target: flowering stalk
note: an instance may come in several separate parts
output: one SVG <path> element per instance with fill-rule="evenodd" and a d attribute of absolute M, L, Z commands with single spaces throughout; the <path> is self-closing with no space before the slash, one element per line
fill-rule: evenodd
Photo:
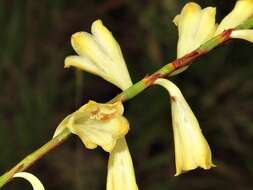
<path fill-rule="evenodd" d="M 191 62 L 201 56 L 206 54 L 213 49 L 218 46 L 231 39 L 231 33 L 236 30 L 245 29 L 249 29 L 253 27 L 253 16 L 243 23 L 235 28 L 226 30 L 209 40 L 203 44 L 198 48 L 182 57 L 171 62 L 167 64 L 157 71 L 151 75 L 147 76 L 124 91 L 111 100 L 110 102 L 122 101 L 123 102 L 127 101 L 131 99 L 153 84 L 156 80 L 156 79 L 164 77 L 170 75 L 174 71 L 191 64 Z M 14 174 L 23 171 L 29 167 L 43 156 L 47 154 L 48 152 L 62 143 L 70 136 L 71 132 L 66 129 L 58 134 L 57 136 L 48 142 L 40 148 L 26 157 L 15 166 L 0 177 L 0 188 L 4 186 L 8 182 L 11 180 Z"/>
<path fill-rule="evenodd" d="M 200 46 L 200 47 L 182 57 L 175 60 L 174 61 L 167 64 L 157 71 L 151 75 L 146 77 L 118 95 L 113 99 L 109 102 L 114 102 L 118 100 L 120 100 L 123 102 L 127 101 L 132 98 L 139 94 L 141 92 L 148 87 L 151 86 L 156 79 L 165 77 L 165 76 L 169 75 L 174 71 L 179 69 L 187 65 L 191 64 L 191 62 L 199 57 L 204 55 L 216 47 L 224 43 L 229 40 L 230 40 L 230 36 L 233 30 L 235 29 L 229 29 L 216 36 Z M 251 25 L 247 24 L 248 25 L 252 27 L 253 27 L 253 19 L 251 19 Z M 240 26 L 244 27 L 244 24 Z"/>
<path fill-rule="evenodd" d="M 4 174 L 0 177 L 0 188 L 10 181 L 15 173 L 21 172 L 25 170 L 38 160 L 43 156 L 47 154 L 50 151 L 65 141 L 70 135 L 71 134 L 69 130 L 64 130 L 57 136 L 35 151 L 26 157 L 10 170 Z"/>

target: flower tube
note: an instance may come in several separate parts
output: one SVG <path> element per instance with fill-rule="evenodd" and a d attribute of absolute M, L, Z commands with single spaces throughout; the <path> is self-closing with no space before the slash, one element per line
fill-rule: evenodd
<path fill-rule="evenodd" d="M 196 118 L 188 104 L 182 94 L 178 87 L 170 81 L 165 79 L 157 79 L 155 84 L 159 85 L 163 87 L 170 93 L 171 101 L 171 107 L 173 130 L 174 136 L 175 156 L 176 168 L 176 172 L 175 176 L 177 176 L 184 172 L 195 169 L 195 168 L 200 167 L 204 169 L 209 169 L 215 165 L 212 162 L 211 155 L 211 151 L 209 146 L 205 138 L 202 133 L 198 122 Z"/>

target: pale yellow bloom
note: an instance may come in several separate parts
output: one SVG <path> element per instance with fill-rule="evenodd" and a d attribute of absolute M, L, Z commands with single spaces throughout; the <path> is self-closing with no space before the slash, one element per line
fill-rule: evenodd
<path fill-rule="evenodd" d="M 23 172 L 18 172 L 20 173 L 15 173 L 13 176 L 13 178 L 23 178 L 30 182 L 31 186 L 32 184 L 33 190 L 44 190 L 44 188 L 42 184 L 38 178 L 32 174 L 31 173 Z"/>
<path fill-rule="evenodd" d="M 186 4 L 183 8 L 180 14 L 175 17 L 174 22 L 178 28 L 179 37 L 178 41 L 177 50 L 177 58 L 179 58 L 194 50 L 204 43 L 208 40 L 224 31 L 224 30 L 234 28 L 243 23 L 247 19 L 253 16 L 253 0 L 238 0 L 235 5 L 234 9 L 223 19 L 219 25 L 215 24 L 215 20 L 216 10 L 214 7 L 208 7 L 203 9 L 196 3 L 191 2 Z M 231 37 L 244 39 L 252 42 L 252 34 L 251 30 L 241 30 L 232 32 Z M 185 70 L 189 66 L 186 66 L 172 73 L 174 75 L 179 73 Z"/>
<path fill-rule="evenodd" d="M 107 186 L 106 190 L 138 190 L 138 187 L 136 183 L 134 170 L 132 161 L 128 148 L 125 138 L 123 138 L 118 140 L 116 145 L 110 155 L 108 165 Z"/>
<path fill-rule="evenodd" d="M 59 125 L 56 130 L 54 136 L 56 136 L 66 128 L 70 130 L 74 134 L 78 135 L 81 139 L 84 144 L 87 148 L 92 149 L 96 148 L 97 146 L 101 146 L 106 152 L 111 152 L 115 145 L 118 139 L 124 137 L 127 133 L 129 129 L 129 125 L 127 119 L 123 117 L 123 107 L 120 101 L 113 104 L 103 104 L 97 103 L 93 101 L 89 101 L 89 102 L 80 108 L 80 109 L 66 117 Z"/>
<path fill-rule="evenodd" d="M 211 151 L 209 146 L 205 138 L 202 133 L 198 122 L 196 118 L 191 109 L 187 103 L 181 92 L 176 85 L 168 80 L 164 79 L 157 79 L 154 83 L 163 86 L 170 93 L 171 99 L 171 107 L 172 119 L 174 138 L 175 152 L 176 172 L 176 176 L 184 172 L 195 169 L 195 168 L 200 167 L 205 169 L 209 169 L 214 166 L 211 159 Z"/>
<path fill-rule="evenodd" d="M 111 33 L 103 24 L 101 20 L 96 20 L 98 21 L 93 22 L 91 29 L 91 34 L 86 32 L 78 32 L 72 35 L 71 42 L 74 49 L 79 56 L 76 55 L 72 56 L 68 56 L 65 60 L 65 67 L 73 66 L 85 71 L 92 73 L 101 77 L 117 86 L 122 89 L 126 89 L 128 87 L 132 85 L 132 82 L 127 69 L 121 50 L 119 45 Z"/>

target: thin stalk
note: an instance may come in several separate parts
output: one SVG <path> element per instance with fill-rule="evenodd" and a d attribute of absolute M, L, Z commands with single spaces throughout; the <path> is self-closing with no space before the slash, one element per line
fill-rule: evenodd
<path fill-rule="evenodd" d="M 62 133 L 57 136 L 49 141 L 44 145 L 32 153 L 30 154 L 22 160 L 15 166 L 0 177 L 0 188 L 12 179 L 12 176 L 16 173 L 21 172 L 25 170 L 38 160 L 45 155 L 50 151 L 65 141 L 70 135 L 71 134 L 68 129 L 65 129 Z"/>
<path fill-rule="evenodd" d="M 248 29 L 253 27 L 253 17 L 252 17 L 234 29 L 225 30 L 225 31 L 218 35 L 214 37 L 200 46 L 200 47 L 188 54 L 167 64 L 157 71 L 151 75 L 144 78 L 113 98 L 110 102 L 120 101 L 124 102 L 131 99 L 153 84 L 156 79 L 167 76 L 173 72 L 183 67 L 192 63 L 192 61 L 206 54 L 213 49 L 218 46 L 229 40 L 230 40 L 230 36 L 233 31 L 234 30 L 244 29 Z M 70 135 L 70 131 L 66 129 L 57 136 L 48 142 L 40 148 L 26 157 L 15 166 L 0 177 L 0 188 L 4 186 L 8 182 L 11 180 L 13 175 L 18 172 L 22 172 L 45 155 L 50 151 L 65 141 Z"/>

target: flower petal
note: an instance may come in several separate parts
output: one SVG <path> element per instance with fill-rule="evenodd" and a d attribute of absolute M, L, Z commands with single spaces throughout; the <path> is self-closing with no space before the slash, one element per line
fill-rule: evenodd
<path fill-rule="evenodd" d="M 176 172 L 176 176 L 180 174 L 189 170 L 192 170 L 198 167 L 206 169 L 210 169 L 213 165 L 211 158 L 211 151 L 209 146 L 205 138 L 202 133 L 197 120 L 191 109 L 178 88 L 178 87 L 168 80 L 164 79 L 159 79 L 154 83 L 162 86 L 167 89 L 170 94 L 171 98 L 171 106 L 172 118 L 174 137 L 175 150 Z"/>
<path fill-rule="evenodd" d="M 104 72 L 100 69 L 102 68 L 97 67 L 96 64 L 95 64 L 88 59 L 89 58 L 78 56 L 69 56 L 65 58 L 65 62 L 64 67 L 67 68 L 72 66 L 96 75 L 103 77 L 103 78 L 108 77 L 108 76 L 104 74 Z"/>
<path fill-rule="evenodd" d="M 110 154 L 108 165 L 107 185 L 106 189 L 109 190 L 138 190 L 138 187 L 136 183 L 135 174 L 131 157 L 125 138 L 122 138 L 118 140 L 116 145 Z"/>
<path fill-rule="evenodd" d="M 227 29 L 234 28 L 242 23 L 251 16 L 253 15 L 253 0 L 238 0 L 235 5 L 234 9 L 222 20 L 217 29 L 216 34 L 216 35 L 222 32 Z"/>
<path fill-rule="evenodd" d="M 192 50 L 196 49 L 197 48 L 202 44 L 212 38 L 217 27 L 215 23 L 216 8 L 212 7 L 208 7 L 201 10 L 201 17 L 199 21 L 199 24 L 196 31 L 195 36 L 195 46 Z"/>
<path fill-rule="evenodd" d="M 87 148 L 95 148 L 95 145 L 98 145 L 102 147 L 105 151 L 110 152 L 113 148 L 114 147 L 117 140 L 117 139 L 122 137 L 128 132 L 129 126 L 128 122 L 127 121 L 124 117 L 106 118 L 106 119 L 101 118 L 96 118 L 85 121 L 83 119 L 83 112 L 77 112 L 74 116 L 73 118 L 72 116 L 73 121 L 72 125 L 69 126 L 70 131 L 80 137 Z M 84 123 L 86 123 L 86 126 L 84 127 Z"/>
<path fill-rule="evenodd" d="M 231 37 L 233 38 L 237 38 L 246 40 L 253 43 L 253 30 L 236 30 L 232 32 Z"/>
<path fill-rule="evenodd" d="M 125 86 L 124 89 L 129 88 L 132 84 L 132 82 L 127 69 L 120 47 L 116 40 L 114 38 L 112 34 L 103 24 L 101 20 L 96 20 L 98 21 L 93 22 L 91 29 L 94 38 L 104 52 L 113 60 L 114 64 L 110 65 L 115 68 L 113 69 L 117 72 L 110 73 L 114 75 L 114 77 L 118 79 L 118 81 Z"/>
<path fill-rule="evenodd" d="M 111 58 L 104 52 L 102 51 L 101 50 L 100 46 L 99 46 L 92 35 L 86 32 L 78 32 L 74 34 L 73 34 L 71 38 L 71 42 L 72 46 L 77 53 L 81 56 L 86 57 L 92 61 L 96 66 L 105 71 L 107 68 L 111 66 L 112 62 Z"/>
<path fill-rule="evenodd" d="M 44 190 L 44 188 L 42 184 L 38 178 L 32 174 L 30 173 L 24 172 L 20 172 L 15 174 L 14 173 L 13 178 L 23 178 L 30 182 L 31 186 L 32 184 L 33 190 Z"/>
<path fill-rule="evenodd" d="M 192 50 L 192 46 L 195 46 L 194 39 L 196 30 L 196 26 L 198 26 L 200 17 L 201 17 L 201 8 L 198 4 L 194 3 L 187 3 L 182 10 L 180 15 L 176 17 L 176 19 L 175 23 L 176 23 L 178 27 L 179 37 L 178 43 L 177 56 L 178 58 L 183 56 L 188 53 Z"/>

